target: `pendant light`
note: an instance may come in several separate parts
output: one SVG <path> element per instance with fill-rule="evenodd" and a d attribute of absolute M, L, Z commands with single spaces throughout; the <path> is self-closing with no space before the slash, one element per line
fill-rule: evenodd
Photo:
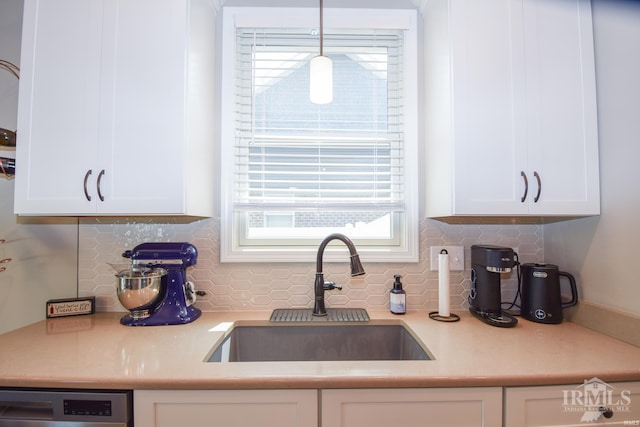
<path fill-rule="evenodd" d="M 320 0 L 320 54 L 312 59 L 310 63 L 310 99 L 312 103 L 319 104 L 327 104 L 333 101 L 333 67 L 331 59 L 323 55 L 323 0 Z"/>

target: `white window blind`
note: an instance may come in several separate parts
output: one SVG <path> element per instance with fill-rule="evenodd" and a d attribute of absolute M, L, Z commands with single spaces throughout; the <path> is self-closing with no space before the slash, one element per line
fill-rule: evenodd
<path fill-rule="evenodd" d="M 338 231 L 350 237 L 368 262 L 415 262 L 418 258 L 418 90 L 417 12 L 411 9 L 325 9 L 324 53 L 333 60 L 333 102 L 321 106 L 309 101 L 309 63 L 319 52 L 319 35 L 312 30 L 318 23 L 317 8 L 224 7 L 223 14 L 221 113 L 221 262 L 264 261 L 310 261 L 323 237 Z"/>
<path fill-rule="evenodd" d="M 234 181 L 233 208 L 235 212 L 284 211 L 334 211 L 400 212 L 404 209 L 403 78 L 403 32 L 390 30 L 346 30 L 324 34 L 324 53 L 334 61 L 334 102 L 326 105 L 314 105 L 309 100 L 309 60 L 318 53 L 318 36 L 309 33 L 309 29 L 278 29 L 238 28 L 236 35 L 236 136 L 234 153 Z"/>

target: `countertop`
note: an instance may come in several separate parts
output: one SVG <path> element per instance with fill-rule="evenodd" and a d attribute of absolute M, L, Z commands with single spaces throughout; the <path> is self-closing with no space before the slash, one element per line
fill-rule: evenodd
<path fill-rule="evenodd" d="M 426 312 L 410 312 L 399 317 L 386 312 L 370 312 L 371 323 L 403 322 L 419 337 L 436 359 L 427 361 L 290 362 L 205 363 L 206 357 L 232 324 L 267 324 L 270 312 L 252 311 L 247 312 L 206 312 L 195 322 L 185 325 L 144 327 L 128 327 L 118 324 L 123 313 L 101 313 L 84 316 L 48 319 L 0 336 L 0 387 L 38 387 L 136 389 L 234 389 L 420 387 L 504 386 L 559 384 L 578 384 L 595 377 L 607 382 L 640 381 L 640 348 L 590 330 L 570 322 L 554 325 L 537 324 L 521 319 L 515 328 L 499 328 L 486 325 L 467 313 L 461 313 L 461 322 L 446 323 L 430 320 Z"/>

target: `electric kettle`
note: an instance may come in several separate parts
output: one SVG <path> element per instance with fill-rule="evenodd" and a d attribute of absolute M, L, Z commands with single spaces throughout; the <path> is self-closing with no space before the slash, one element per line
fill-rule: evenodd
<path fill-rule="evenodd" d="M 562 309 L 576 305 L 578 300 L 576 283 L 575 279 L 571 274 L 560 271 L 557 265 L 549 264 L 527 263 L 521 265 L 522 280 L 521 285 L 521 316 L 526 319 L 535 322 L 549 324 L 559 324 L 563 321 Z M 562 302 L 560 280 L 561 276 L 568 279 L 571 292 L 571 301 Z"/>

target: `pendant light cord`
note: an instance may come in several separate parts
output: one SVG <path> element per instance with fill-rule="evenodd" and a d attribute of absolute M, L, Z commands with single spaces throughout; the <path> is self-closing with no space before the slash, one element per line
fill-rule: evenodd
<path fill-rule="evenodd" d="M 332 60 L 328 57 L 324 55 L 324 19 L 323 0 L 319 0 L 319 22 L 320 26 L 319 31 L 320 35 L 319 40 L 319 55 L 314 56 L 310 61 L 309 74 L 310 83 L 309 88 L 310 101 L 315 104 L 327 104 L 333 101 L 333 69 Z"/>
<path fill-rule="evenodd" d="M 320 14 L 319 12 L 320 18 L 320 56 L 323 56 L 323 0 L 319 0 L 320 2 Z"/>

